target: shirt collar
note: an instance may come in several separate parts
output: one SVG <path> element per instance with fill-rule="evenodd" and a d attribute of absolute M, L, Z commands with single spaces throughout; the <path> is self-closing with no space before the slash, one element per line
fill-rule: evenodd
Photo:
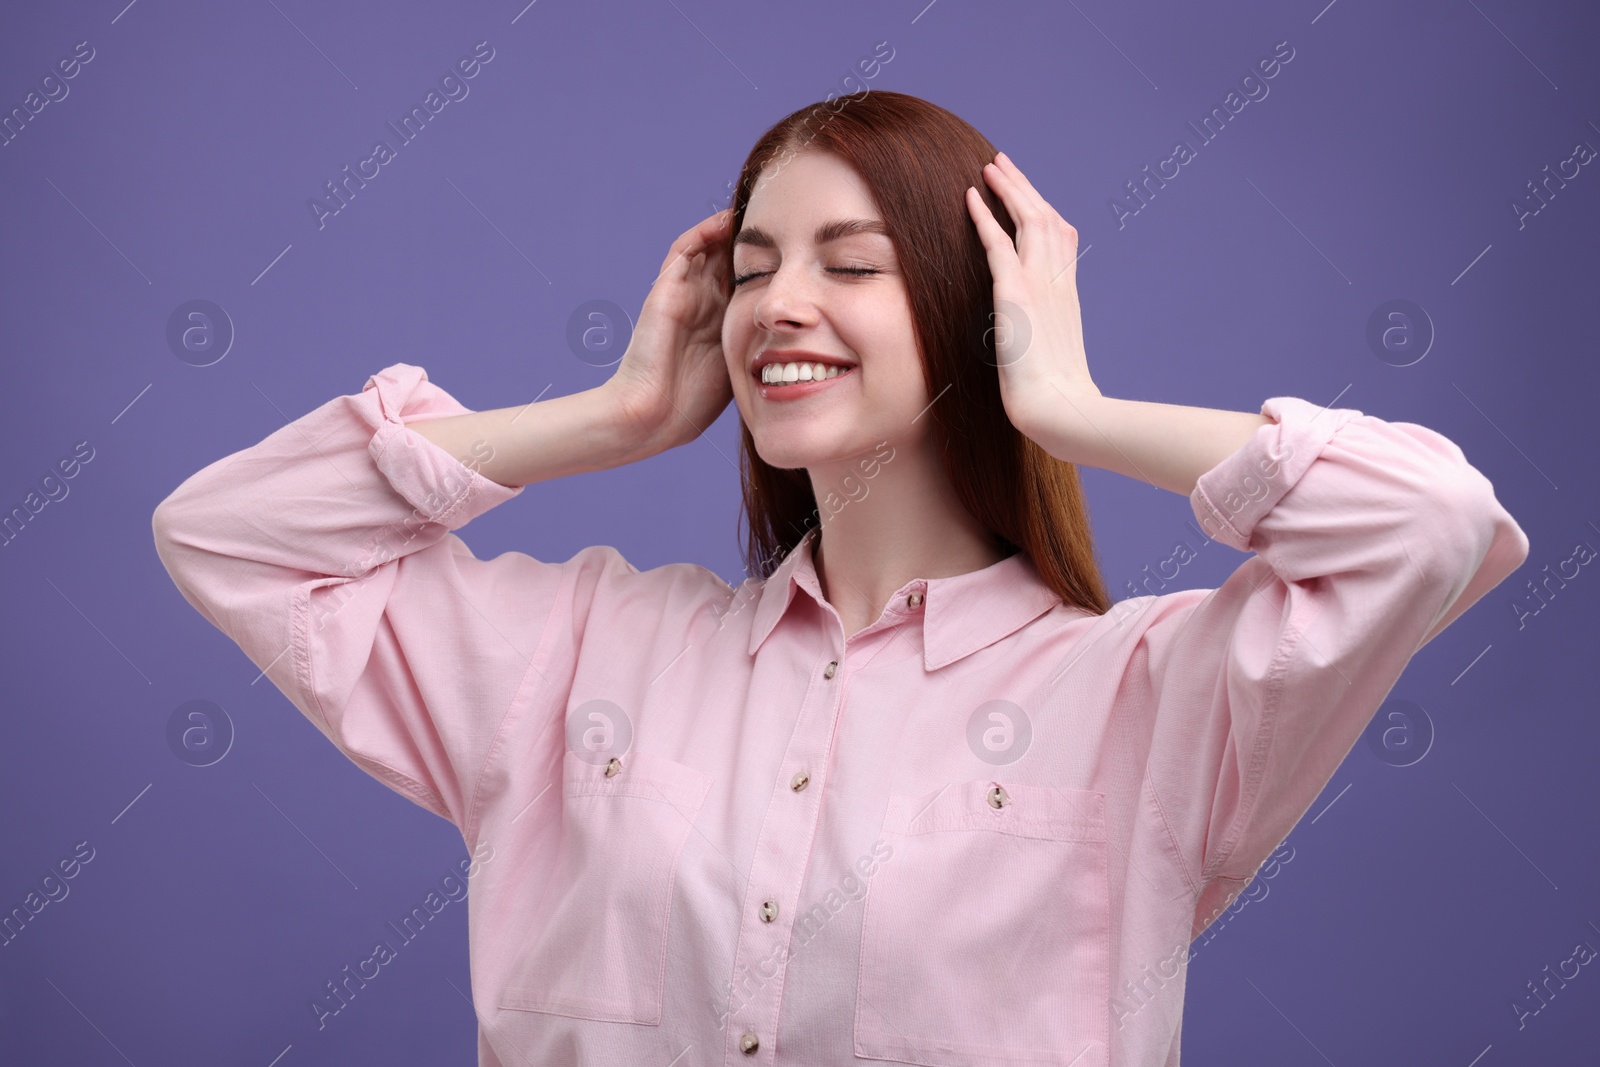
<path fill-rule="evenodd" d="M 983 569 L 955 576 L 910 580 L 897 591 L 889 604 L 902 603 L 911 592 L 922 592 L 924 669 L 932 672 L 1004 638 L 1063 601 L 1043 580 L 1025 553 L 1018 552 Z M 760 588 L 748 650 L 753 656 L 789 608 L 797 589 L 803 590 L 821 606 L 824 602 L 812 557 L 817 528 L 812 527 L 779 565 Z"/>

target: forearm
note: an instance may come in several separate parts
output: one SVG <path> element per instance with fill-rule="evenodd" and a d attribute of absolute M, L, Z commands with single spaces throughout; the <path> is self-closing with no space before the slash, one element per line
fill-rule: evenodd
<path fill-rule="evenodd" d="M 1111 470 L 1187 496 L 1192 492 L 1199 477 L 1244 445 L 1255 429 L 1272 421 L 1262 414 L 1111 398 L 1088 393 L 1057 394 L 1054 403 L 1046 405 L 1027 435 L 1055 458 L 1078 464 Z"/>
<path fill-rule="evenodd" d="M 452 454 L 487 479 L 512 488 L 569 475 L 612 468 L 648 457 L 657 451 L 631 430 L 612 394 L 604 386 L 532 403 L 453 416 L 408 421 L 406 426 Z"/>

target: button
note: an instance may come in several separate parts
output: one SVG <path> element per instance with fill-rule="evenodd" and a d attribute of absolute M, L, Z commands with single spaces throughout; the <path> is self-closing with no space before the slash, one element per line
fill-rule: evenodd
<path fill-rule="evenodd" d="M 908 595 L 906 603 L 909 608 L 915 608 L 921 605 L 924 599 L 923 594 L 919 592 L 914 592 Z"/>
<path fill-rule="evenodd" d="M 1008 797 L 1005 790 L 997 784 L 990 789 L 988 796 L 988 801 L 991 806 L 997 809 L 1002 808 L 1008 801 Z"/>
<path fill-rule="evenodd" d="M 809 781 L 809 775 L 804 771 L 800 771 L 795 774 L 791 780 L 791 789 L 796 792 L 802 791 L 807 785 Z"/>
<path fill-rule="evenodd" d="M 753 1054 L 759 1049 L 759 1040 L 757 1036 L 754 1032 L 748 1031 L 742 1035 L 740 1042 L 740 1050 L 746 1054 Z"/>
<path fill-rule="evenodd" d="M 759 913 L 761 921 L 769 923 L 775 920 L 778 914 L 778 905 L 776 901 L 772 900 L 767 900 L 762 903 L 760 907 Z"/>
<path fill-rule="evenodd" d="M 837 661 L 830 661 L 824 671 L 824 676 L 826 679 L 830 679 L 834 676 L 838 665 Z"/>
<path fill-rule="evenodd" d="M 621 762 L 618 758 L 614 757 L 607 762 L 604 772 L 605 776 L 609 778 L 614 776 L 620 772 L 622 768 Z"/>

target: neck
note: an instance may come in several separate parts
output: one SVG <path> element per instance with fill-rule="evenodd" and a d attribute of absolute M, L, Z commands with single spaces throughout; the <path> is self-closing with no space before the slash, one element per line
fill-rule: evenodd
<path fill-rule="evenodd" d="M 841 617 L 847 637 L 877 620 L 895 591 L 913 579 L 949 577 L 982 569 L 1006 558 L 991 536 L 962 507 L 936 459 L 903 449 L 895 452 L 890 460 L 873 465 L 876 474 L 866 479 L 856 465 L 846 465 L 834 481 L 827 470 L 809 469 L 822 525 L 813 548 L 813 560 L 824 597 Z"/>

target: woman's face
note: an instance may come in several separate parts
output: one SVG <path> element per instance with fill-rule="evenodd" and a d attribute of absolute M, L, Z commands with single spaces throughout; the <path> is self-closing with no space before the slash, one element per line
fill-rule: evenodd
<path fill-rule="evenodd" d="M 722 342 L 737 405 L 763 461 L 784 469 L 843 467 L 886 440 L 900 447 L 924 436 L 931 420 L 918 418 L 929 402 L 904 280 L 892 241 L 882 232 L 848 232 L 862 225 L 882 227 L 882 220 L 854 169 L 838 155 L 805 149 L 781 165 L 769 165 L 755 184 L 733 251 L 734 288 L 723 323 Z M 838 376 L 826 381 L 788 385 L 762 383 L 759 364 L 788 349 L 796 353 L 776 357 L 777 363 L 838 363 Z"/>

